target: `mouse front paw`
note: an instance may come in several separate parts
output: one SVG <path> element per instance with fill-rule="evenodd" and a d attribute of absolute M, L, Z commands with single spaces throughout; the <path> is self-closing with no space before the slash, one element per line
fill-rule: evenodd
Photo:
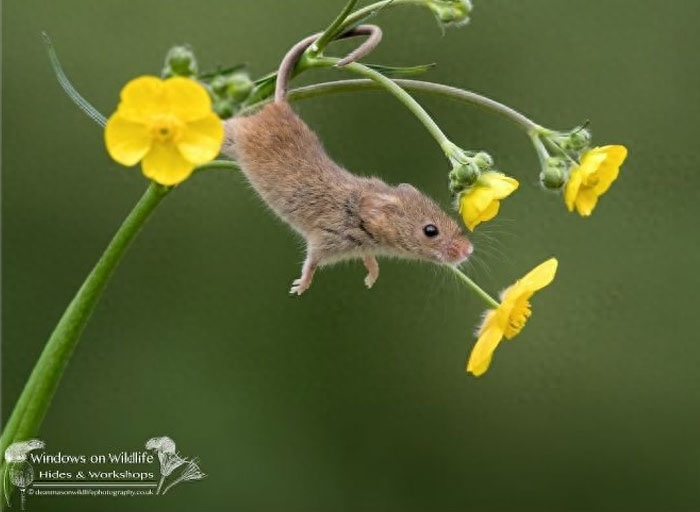
<path fill-rule="evenodd" d="M 293 284 L 290 290 L 290 295 L 296 295 L 298 296 L 305 292 L 310 286 L 311 282 L 302 278 L 300 278 L 293 281 Z"/>

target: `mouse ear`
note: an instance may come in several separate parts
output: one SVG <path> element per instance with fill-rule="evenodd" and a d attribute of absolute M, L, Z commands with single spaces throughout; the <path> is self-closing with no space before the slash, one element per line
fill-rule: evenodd
<path fill-rule="evenodd" d="M 408 183 L 402 183 L 397 186 L 398 189 L 407 191 L 412 192 L 418 193 L 418 190 L 412 185 Z"/>
<path fill-rule="evenodd" d="M 390 194 L 378 193 L 369 193 L 363 195 L 360 201 L 360 208 L 363 218 L 370 220 L 378 220 L 390 215 L 400 215 L 401 211 L 400 207 L 401 203 L 398 197 Z"/>

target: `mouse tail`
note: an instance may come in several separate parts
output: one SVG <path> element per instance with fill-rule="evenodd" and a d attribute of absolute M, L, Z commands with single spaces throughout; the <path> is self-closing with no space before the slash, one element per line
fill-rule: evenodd
<path fill-rule="evenodd" d="M 289 83 L 293 71 L 297 63 L 309 46 L 311 46 L 323 34 L 321 32 L 307 37 L 295 44 L 287 53 L 280 64 L 277 74 L 275 94 L 275 103 L 285 102 L 288 91 Z M 359 25 L 339 35 L 336 39 L 344 39 L 359 36 L 369 36 L 367 40 L 338 62 L 336 66 L 341 67 L 358 60 L 372 52 L 378 45 L 382 38 L 382 31 L 377 25 Z"/>

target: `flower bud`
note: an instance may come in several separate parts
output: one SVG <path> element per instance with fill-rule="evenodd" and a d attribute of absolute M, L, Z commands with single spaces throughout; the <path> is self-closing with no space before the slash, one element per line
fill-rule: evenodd
<path fill-rule="evenodd" d="M 249 95 L 253 88 L 253 82 L 247 72 L 238 72 L 226 77 L 226 93 L 229 98 L 238 103 L 244 101 Z"/>
<path fill-rule="evenodd" d="M 465 163 L 456 162 L 452 170 L 449 174 L 449 188 L 452 193 L 457 193 L 467 188 L 476 182 L 480 175 L 479 167 L 473 159 Z"/>
<path fill-rule="evenodd" d="M 190 77 L 196 75 L 198 71 L 197 62 L 194 53 L 190 47 L 186 46 L 173 46 L 168 52 L 165 59 L 165 65 L 162 72 L 163 78 L 178 76 Z"/>
<path fill-rule="evenodd" d="M 487 153 L 482 151 L 475 154 L 473 158 L 474 163 L 476 164 L 479 170 L 483 172 L 491 169 L 494 165 L 494 159 Z"/>
<path fill-rule="evenodd" d="M 548 137 L 566 151 L 570 151 L 575 153 L 579 153 L 589 148 L 592 138 L 591 131 L 582 126 L 568 132 L 553 132 Z"/>
<path fill-rule="evenodd" d="M 545 188 L 552 190 L 557 190 L 561 188 L 566 181 L 566 177 L 568 169 L 568 163 L 564 158 L 554 157 L 549 157 L 540 175 L 540 181 Z"/>
<path fill-rule="evenodd" d="M 235 107 L 233 103 L 230 99 L 226 98 L 218 98 L 213 101 L 212 108 L 221 119 L 227 119 L 233 116 L 235 112 Z"/>
<path fill-rule="evenodd" d="M 227 77 L 220 75 L 216 75 L 212 80 L 210 84 L 211 89 L 216 96 L 224 96 L 228 85 L 227 82 Z"/>
<path fill-rule="evenodd" d="M 467 24 L 472 10 L 472 4 L 470 0 L 428 0 L 426 4 L 434 13 L 440 24 L 448 26 L 461 26 Z"/>
<path fill-rule="evenodd" d="M 577 152 L 583 151 L 589 147 L 592 139 L 592 135 L 590 131 L 586 128 L 582 127 L 573 131 L 569 137 L 569 147 L 573 150 Z"/>

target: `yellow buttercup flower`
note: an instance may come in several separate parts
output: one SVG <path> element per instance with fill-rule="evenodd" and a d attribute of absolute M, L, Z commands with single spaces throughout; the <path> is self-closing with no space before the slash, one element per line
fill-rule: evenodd
<path fill-rule="evenodd" d="M 500 201 L 514 192 L 519 186 L 518 181 L 499 172 L 491 171 L 482 173 L 474 184 L 461 193 L 459 200 L 459 211 L 468 229 L 473 231 L 478 224 L 493 219 L 497 214 L 500 207 Z"/>
<path fill-rule="evenodd" d="M 135 79 L 126 84 L 120 95 L 121 100 L 116 112 L 109 118 L 105 130 L 105 143 L 111 158 L 124 165 L 131 166 L 141 161 L 144 175 L 163 185 L 175 185 L 188 178 L 196 166 L 204 164 L 216 158 L 220 150 L 224 135 L 222 122 L 212 110 L 211 100 L 205 88 L 194 80 L 182 77 L 175 77 L 164 80 L 150 76 L 144 76 Z"/>
<path fill-rule="evenodd" d="M 580 165 L 572 170 L 567 182 L 564 197 L 567 208 L 571 212 L 576 209 L 581 216 L 590 216 L 597 203 L 599 197 L 606 192 L 618 176 L 620 167 L 627 156 L 627 150 L 625 146 L 619 145 L 609 145 L 594 148 L 586 152 L 582 157 Z"/>
<path fill-rule="evenodd" d="M 503 338 L 510 340 L 520 332 L 531 315 L 530 299 L 535 292 L 550 284 L 554 279 L 558 264 L 556 258 L 551 258 L 538 266 L 504 291 L 501 295 L 501 301 L 498 307 L 487 311 L 478 331 L 478 339 L 470 355 L 466 369 L 475 376 L 479 376 L 486 372 L 490 364 L 493 353 Z"/>

